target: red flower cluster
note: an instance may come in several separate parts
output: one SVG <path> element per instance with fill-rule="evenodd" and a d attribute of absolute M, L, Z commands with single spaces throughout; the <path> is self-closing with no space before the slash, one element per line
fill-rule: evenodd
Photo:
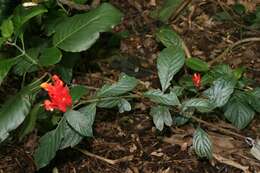
<path fill-rule="evenodd" d="M 194 73 L 192 79 L 194 86 L 197 86 L 195 87 L 199 88 L 201 84 L 201 75 L 198 73 Z"/>
<path fill-rule="evenodd" d="M 44 105 L 45 109 L 49 111 L 54 111 L 52 110 L 57 109 L 63 112 L 66 112 L 66 108 L 72 106 L 72 99 L 70 95 L 69 90 L 67 86 L 64 86 L 64 84 L 57 75 L 53 75 L 52 78 L 53 83 L 52 84 L 46 83 L 47 82 L 41 84 L 41 87 L 48 92 L 48 94 L 50 98 L 50 100 L 46 100 L 44 101 Z"/>

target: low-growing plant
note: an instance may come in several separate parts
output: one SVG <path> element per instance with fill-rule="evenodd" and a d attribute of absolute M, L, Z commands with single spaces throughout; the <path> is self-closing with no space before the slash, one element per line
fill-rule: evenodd
<path fill-rule="evenodd" d="M 236 128 L 243 129 L 254 119 L 255 112 L 260 112 L 260 88 L 250 88 L 251 83 L 243 74 L 244 68 L 231 69 L 227 64 L 212 66 L 196 57 L 187 57 L 183 48 L 183 40 L 171 29 L 166 27 L 160 28 L 156 34 L 156 39 L 166 47 L 160 51 L 157 58 L 157 66 L 158 76 L 161 86 L 160 88 L 149 88 L 144 93 L 135 89 L 137 85 L 143 85 L 142 81 L 122 73 L 116 83 L 106 84 L 99 89 L 88 99 L 81 97 L 87 94 L 87 86 L 71 84 L 73 65 L 78 61 L 72 60 L 67 56 L 79 55 L 79 52 L 88 50 L 98 39 L 101 32 L 108 32 L 121 21 L 122 13 L 109 3 L 103 3 L 98 7 L 87 12 L 74 15 L 59 7 L 55 2 L 50 1 L 31 7 L 26 7 L 19 5 L 15 8 L 13 14 L 1 22 L 1 39 L 2 52 L 0 62 L 0 85 L 7 76 L 18 76 L 22 79 L 20 91 L 6 101 L 0 108 L 0 142 L 6 141 L 12 131 L 19 129 L 18 135 L 21 139 L 33 130 L 38 120 L 47 120 L 51 122 L 50 127 L 37 126 L 40 132 L 45 133 L 40 139 L 39 144 L 33 156 L 38 169 L 44 167 L 54 158 L 57 151 L 69 147 L 74 147 L 85 137 L 93 137 L 92 126 L 95 120 L 97 108 L 112 108 L 117 107 L 120 113 L 131 111 L 131 103 L 137 99 L 141 101 L 146 98 L 151 101 L 150 115 L 157 129 L 161 131 L 167 126 L 180 126 L 189 122 L 194 123 L 197 127 L 193 139 L 193 146 L 196 153 L 199 157 L 212 158 L 212 143 L 206 132 L 198 124 L 199 117 L 211 115 L 220 117 L 232 123 Z M 49 98 L 44 100 L 40 95 L 41 89 L 48 93 Z M 35 78 L 31 83 L 26 85 L 28 75 Z M 50 130 L 45 134 L 46 129 Z"/>

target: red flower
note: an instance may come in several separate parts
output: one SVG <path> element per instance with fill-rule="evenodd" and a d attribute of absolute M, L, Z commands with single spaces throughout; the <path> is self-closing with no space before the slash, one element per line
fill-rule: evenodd
<path fill-rule="evenodd" d="M 201 75 L 198 73 L 194 73 L 192 79 L 194 86 L 197 86 L 195 87 L 199 88 L 201 84 Z"/>
<path fill-rule="evenodd" d="M 48 92 L 48 94 L 50 98 L 50 100 L 46 100 L 44 101 L 44 105 L 45 109 L 49 111 L 54 111 L 52 110 L 57 109 L 63 112 L 66 112 L 67 107 L 71 107 L 72 105 L 72 100 L 70 95 L 69 90 L 67 86 L 64 86 L 64 84 L 57 75 L 53 75 L 52 78 L 53 83 L 51 84 L 46 82 L 41 84 L 41 87 Z"/>

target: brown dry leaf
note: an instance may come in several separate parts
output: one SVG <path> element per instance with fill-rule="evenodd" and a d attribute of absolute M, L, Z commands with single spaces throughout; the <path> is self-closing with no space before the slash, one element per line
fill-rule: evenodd
<path fill-rule="evenodd" d="M 184 134 L 175 134 L 170 137 L 167 137 L 163 138 L 163 141 L 170 144 L 174 145 L 178 145 L 182 147 L 184 147 L 183 145 L 187 146 L 184 148 L 188 148 L 187 147 L 192 145 L 192 136 L 188 136 L 188 137 Z"/>
<path fill-rule="evenodd" d="M 257 140 L 256 144 L 251 148 L 250 152 L 254 157 L 260 161 L 260 140 Z"/>

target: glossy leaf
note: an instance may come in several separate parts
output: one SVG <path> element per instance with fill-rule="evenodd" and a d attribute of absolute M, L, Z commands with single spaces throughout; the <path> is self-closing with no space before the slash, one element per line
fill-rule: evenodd
<path fill-rule="evenodd" d="M 225 112 L 224 114 L 225 118 L 231 122 L 234 126 L 240 129 L 242 129 L 246 127 L 252 120 L 254 117 L 255 112 L 254 111 L 246 102 L 246 100 L 243 100 L 240 98 L 233 96 L 230 100 L 226 106 Z"/>
<path fill-rule="evenodd" d="M 209 69 L 209 68 L 208 64 L 204 61 L 200 59 L 196 58 L 189 58 L 187 59 L 186 60 L 186 66 L 187 66 L 191 69 L 195 71 L 204 72 L 204 71 L 208 71 Z"/>
<path fill-rule="evenodd" d="M 150 114 L 153 118 L 153 121 L 155 125 L 158 130 L 162 131 L 164 127 L 164 124 L 168 126 L 171 126 L 173 123 L 173 121 L 168 107 L 164 106 L 155 106 L 157 107 L 152 107 L 150 113 Z"/>
<path fill-rule="evenodd" d="M 169 28 L 161 28 L 156 34 L 157 39 L 161 41 L 164 46 L 169 47 L 181 47 L 182 45 L 182 41 L 179 35 L 171 29 Z"/>
<path fill-rule="evenodd" d="M 166 48 L 162 51 L 160 53 L 157 59 L 157 65 L 158 73 L 163 92 L 167 90 L 167 89 L 170 85 L 170 83 L 176 73 L 183 67 L 185 59 L 185 55 L 182 49 L 180 48 L 176 48 L 168 47 L 170 48 Z"/>
<path fill-rule="evenodd" d="M 178 99 L 178 98 L 174 92 L 170 92 L 169 94 L 164 94 L 161 90 L 157 89 L 158 90 L 150 90 L 144 93 L 144 96 L 150 99 L 154 102 L 157 103 L 171 106 L 180 105 L 180 103 Z"/>
<path fill-rule="evenodd" d="M 62 55 L 61 51 L 57 48 L 55 47 L 51 47 L 53 48 L 45 48 L 42 52 L 39 58 L 39 63 L 43 66 L 48 66 L 56 64 L 61 60 Z"/>
<path fill-rule="evenodd" d="M 196 108 L 198 111 L 203 112 L 209 112 L 213 110 L 215 108 L 208 99 L 196 98 L 192 99 L 190 99 L 184 102 L 183 102 L 182 106 L 183 104 L 183 109 L 194 108 Z"/>
<path fill-rule="evenodd" d="M 208 157 L 206 158 L 210 159 L 212 158 L 212 143 L 209 137 L 205 131 L 200 128 L 197 128 L 193 136 L 193 146 L 197 155 L 202 158 L 204 157 Z"/>
<path fill-rule="evenodd" d="M 67 111 L 64 115 L 69 125 L 76 131 L 80 134 L 84 136 L 92 136 L 92 126 L 90 126 L 89 119 L 82 113 L 78 111 L 70 110 L 71 111 Z"/>
<path fill-rule="evenodd" d="M 56 27 L 56 32 L 53 39 L 53 44 L 58 47 L 66 51 L 75 52 L 80 52 L 86 50 L 99 38 L 100 32 L 110 31 L 112 28 L 120 22 L 122 15 L 116 8 L 111 5 L 107 3 L 103 3 L 103 4 L 87 13 L 83 14 L 79 14 L 74 16 L 67 19 Z"/>
<path fill-rule="evenodd" d="M 74 102 L 78 101 L 81 97 L 87 93 L 87 88 L 85 86 L 81 85 L 75 85 L 70 88 L 70 92 L 72 99 L 73 103 Z"/>
<path fill-rule="evenodd" d="M 110 85 L 105 85 L 98 91 L 97 96 L 98 97 L 118 96 L 126 93 L 133 90 L 136 86 L 138 83 L 137 79 L 133 77 L 131 77 L 125 74 L 121 74 L 119 81 L 117 83 Z"/>
<path fill-rule="evenodd" d="M 213 86 L 208 89 L 205 92 L 204 90 L 204 95 L 209 98 L 210 102 L 216 107 L 220 107 L 226 104 L 228 101 L 231 95 L 234 91 L 234 89 L 236 82 L 233 80 L 232 79 L 228 80 L 221 78 L 220 78 L 213 82 Z"/>
<path fill-rule="evenodd" d="M 0 59 L 0 86 L 2 82 L 8 73 L 9 71 L 12 67 L 17 62 L 17 58 L 14 58 L 10 59 Z"/>

